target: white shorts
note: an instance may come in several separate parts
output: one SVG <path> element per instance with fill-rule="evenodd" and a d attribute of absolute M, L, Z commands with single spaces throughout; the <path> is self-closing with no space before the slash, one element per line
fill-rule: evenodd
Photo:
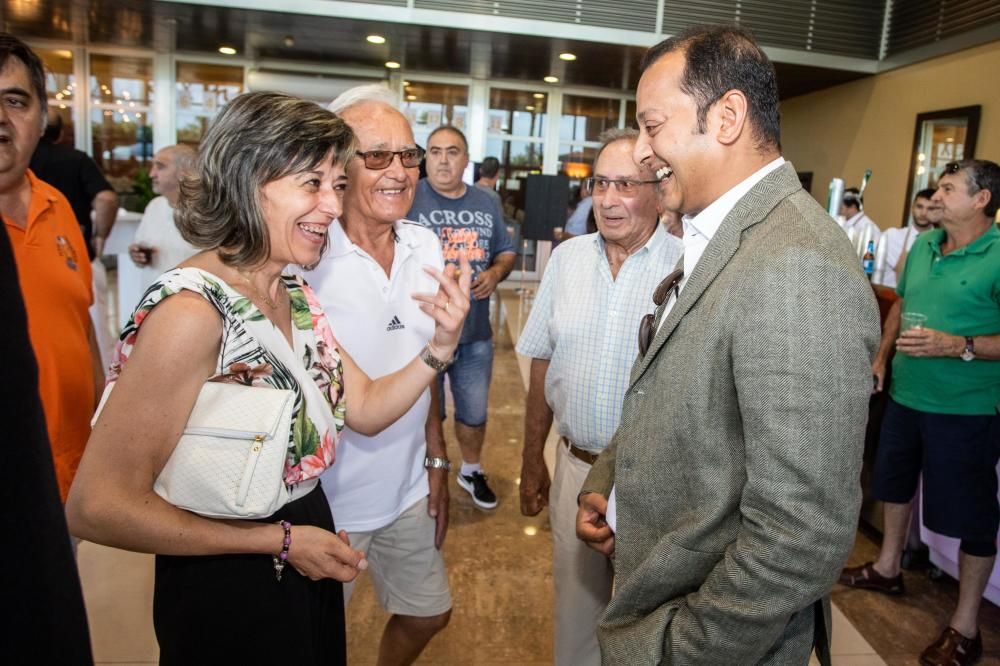
<path fill-rule="evenodd" d="M 427 514 L 428 500 L 426 496 L 405 511 L 393 522 L 374 531 L 348 533 L 352 548 L 365 552 L 378 600 L 383 609 L 392 614 L 420 617 L 430 617 L 443 614 L 452 608 L 452 602 L 447 575 L 441 553 L 434 545 L 436 521 Z M 344 585 L 345 606 L 349 600 L 353 585 Z"/>

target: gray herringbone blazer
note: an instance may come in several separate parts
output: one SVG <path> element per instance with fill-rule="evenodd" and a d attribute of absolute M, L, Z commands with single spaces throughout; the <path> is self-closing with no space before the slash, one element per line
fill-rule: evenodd
<path fill-rule="evenodd" d="M 644 358 L 636 360 L 617 433 L 588 476 L 583 489 L 607 495 L 614 483 L 617 497 L 616 590 L 598 629 L 604 664 L 806 664 L 813 641 L 813 604 L 826 596 L 852 548 L 861 498 L 859 482 L 873 359 L 880 337 L 878 306 L 845 234 L 800 186 L 794 167 L 788 162 L 764 178 L 733 208 L 708 246 Z"/>

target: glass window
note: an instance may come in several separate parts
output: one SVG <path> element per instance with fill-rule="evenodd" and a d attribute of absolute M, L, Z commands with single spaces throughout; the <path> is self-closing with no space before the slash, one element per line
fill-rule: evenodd
<path fill-rule="evenodd" d="M 94 54 L 90 56 L 90 83 L 92 102 L 96 104 L 114 104 L 127 107 L 147 106 L 153 102 L 152 60 L 148 58 L 111 56 Z"/>
<path fill-rule="evenodd" d="M 518 90 L 491 89 L 488 116 L 488 133 L 525 137 L 543 138 L 546 124 L 546 105 L 547 97 L 544 93 Z"/>
<path fill-rule="evenodd" d="M 606 99 L 568 95 L 564 95 L 560 123 L 560 140 L 576 142 L 597 142 L 601 133 L 607 129 L 618 127 L 620 111 L 620 99 Z"/>
<path fill-rule="evenodd" d="M 578 186 L 581 180 L 592 175 L 592 171 L 597 152 L 597 147 L 561 144 L 559 151 L 559 163 L 558 173 L 566 175 L 570 178 L 571 186 Z"/>
<path fill-rule="evenodd" d="M 465 133 L 468 119 L 468 90 L 466 86 L 413 81 L 404 81 L 404 100 L 402 110 L 413 128 L 415 141 L 421 146 L 426 146 L 428 136 L 433 130 L 442 125 L 452 125 Z"/>
<path fill-rule="evenodd" d="M 177 141 L 195 146 L 199 144 L 210 123 L 227 103 L 243 92 L 243 67 L 183 62 L 178 62 L 176 68 L 176 115 Z"/>
<path fill-rule="evenodd" d="M 634 129 L 638 129 L 638 124 L 636 118 L 637 110 L 636 103 L 633 99 L 626 102 L 626 108 L 624 122 L 625 127 L 629 127 Z"/>
<path fill-rule="evenodd" d="M 70 146 L 74 145 L 74 129 L 73 102 L 77 86 L 73 72 L 73 52 L 67 49 L 44 49 L 34 48 L 46 67 L 46 87 L 48 104 L 53 113 L 57 114 L 62 121 L 62 133 L 57 142 Z"/>
<path fill-rule="evenodd" d="M 501 199 L 509 233 L 518 255 L 516 270 L 535 271 L 535 241 L 531 240 L 522 241 L 520 229 L 524 218 L 525 193 L 527 176 L 542 173 L 543 143 L 519 140 L 495 136 L 488 136 L 485 154 L 497 157 L 500 162 L 499 192 Z"/>
<path fill-rule="evenodd" d="M 152 60 L 148 58 L 110 56 L 93 53 L 90 57 L 91 69 L 90 79 L 92 155 L 116 190 L 123 194 L 132 192 L 140 175 L 147 174 L 153 152 L 152 129 L 149 116 L 150 106 L 153 101 Z"/>

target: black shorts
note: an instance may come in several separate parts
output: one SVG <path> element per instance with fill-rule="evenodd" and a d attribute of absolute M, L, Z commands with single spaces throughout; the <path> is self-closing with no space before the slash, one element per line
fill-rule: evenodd
<path fill-rule="evenodd" d="M 894 503 L 907 503 L 913 498 L 922 470 L 923 474 L 923 524 L 931 530 L 946 536 L 973 541 L 995 541 L 1000 527 L 1000 503 L 998 499 L 997 463 L 1000 458 L 1000 415 L 958 415 L 927 413 L 902 406 L 890 398 L 883 418 L 874 471 L 873 494 L 876 499 Z"/>

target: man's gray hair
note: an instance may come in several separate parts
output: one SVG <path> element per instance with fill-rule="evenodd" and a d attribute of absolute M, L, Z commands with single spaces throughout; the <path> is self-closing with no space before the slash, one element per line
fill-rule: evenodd
<path fill-rule="evenodd" d="M 329 111 L 339 115 L 346 109 L 364 103 L 382 103 L 397 109 L 398 102 L 396 94 L 385 85 L 380 83 L 378 84 L 368 84 L 354 87 L 345 91 L 335 98 L 327 107 Z"/>
<path fill-rule="evenodd" d="M 631 128 L 611 128 L 604 131 L 599 135 L 598 140 L 601 144 L 597 151 L 594 160 L 595 166 L 601 154 L 605 148 L 614 143 L 627 140 L 634 144 L 638 140 L 639 136 L 638 130 Z"/>

